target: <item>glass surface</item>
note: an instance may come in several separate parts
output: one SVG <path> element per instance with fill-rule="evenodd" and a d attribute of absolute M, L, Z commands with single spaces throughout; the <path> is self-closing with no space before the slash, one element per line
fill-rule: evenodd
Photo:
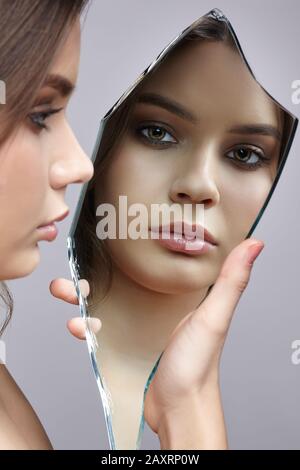
<path fill-rule="evenodd" d="M 224 260 L 233 247 L 252 234 L 264 211 L 278 182 L 296 131 L 298 120 L 274 99 L 257 81 L 245 58 L 231 24 L 220 10 L 214 9 L 189 26 L 168 45 L 102 119 L 92 158 L 95 166 L 95 176 L 83 188 L 68 239 L 69 262 L 79 301 L 81 315 L 86 321 L 88 347 L 104 410 L 111 449 L 139 449 L 143 428 L 143 400 L 169 337 L 178 323 L 204 300 L 217 277 Z M 149 236 L 151 210 L 154 204 L 177 205 L 181 208 L 186 204 L 192 208 L 190 223 L 195 223 L 196 204 L 201 208 L 204 226 L 215 239 L 204 245 L 199 233 L 193 237 L 186 231 L 179 241 L 173 234 L 168 241 L 142 237 L 143 231 L 138 223 L 134 226 L 140 237 L 133 238 L 129 225 L 140 215 L 147 219 L 146 231 Z M 88 323 L 90 315 L 100 318 L 103 326 L 95 338 Z M 80 289 L 80 279 L 88 279 L 91 291 L 86 299 Z M 135 204 L 143 205 L 147 213 L 138 212 Z M 183 223 L 186 219 L 174 216 L 173 222 Z M 125 220 L 127 225 L 121 236 L 119 230 Z M 115 214 L 116 226 L 112 221 Z"/>

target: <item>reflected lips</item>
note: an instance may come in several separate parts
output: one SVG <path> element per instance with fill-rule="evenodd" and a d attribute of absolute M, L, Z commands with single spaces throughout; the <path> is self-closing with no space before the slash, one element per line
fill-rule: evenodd
<path fill-rule="evenodd" d="M 54 222 L 58 222 L 63 220 L 68 216 L 69 212 L 69 210 L 67 210 L 60 216 L 49 222 L 38 227 L 37 229 L 39 233 L 40 240 L 43 240 L 51 242 L 51 241 L 55 240 L 58 234 L 58 230 Z"/>
<path fill-rule="evenodd" d="M 206 253 L 214 249 L 218 244 L 210 232 L 199 225 L 184 223 L 171 223 L 170 225 L 160 226 L 149 229 L 152 238 L 156 239 L 159 244 L 171 250 L 191 255 L 198 255 Z M 163 239 L 163 232 L 165 237 Z"/>

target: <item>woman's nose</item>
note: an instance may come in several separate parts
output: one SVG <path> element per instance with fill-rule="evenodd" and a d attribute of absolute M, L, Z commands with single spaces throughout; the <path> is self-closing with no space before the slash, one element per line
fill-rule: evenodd
<path fill-rule="evenodd" d="M 80 145 L 70 127 L 68 127 L 68 131 L 64 137 L 64 143 L 60 146 L 59 152 L 53 160 L 50 169 L 50 184 L 53 189 L 60 189 L 65 187 L 70 184 L 79 183 L 84 183 L 88 181 L 92 178 L 94 171 L 93 164 Z"/>
<path fill-rule="evenodd" d="M 181 170 L 177 174 L 171 186 L 169 196 L 173 202 L 185 204 L 203 204 L 207 207 L 218 204 L 220 199 L 220 195 L 217 183 L 217 172 L 216 163 L 213 155 L 209 155 L 206 157 L 202 157 L 198 155 L 197 158 L 186 159 L 182 166 Z"/>

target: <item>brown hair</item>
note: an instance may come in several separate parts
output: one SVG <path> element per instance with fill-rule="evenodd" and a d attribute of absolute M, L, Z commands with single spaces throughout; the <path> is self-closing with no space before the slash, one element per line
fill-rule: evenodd
<path fill-rule="evenodd" d="M 17 127 L 27 116 L 33 104 L 37 93 L 44 81 L 52 62 L 59 47 L 66 37 L 73 23 L 83 11 L 89 0 L 0 0 L 0 80 L 6 84 L 6 103 L 0 106 L 0 146 L 4 143 Z M 12 298 L 4 282 L 0 286 L 0 299 L 7 305 L 7 314 L 4 323 L 0 329 L 0 337 L 12 314 Z"/>
<path fill-rule="evenodd" d="M 239 43 L 228 23 L 225 19 L 219 20 L 205 15 L 175 46 L 173 50 L 165 56 L 133 90 L 110 116 L 104 127 L 100 143 L 95 160 L 95 168 L 94 175 L 88 186 L 79 217 L 74 235 L 75 254 L 80 277 L 88 280 L 90 284 L 90 292 L 89 303 L 90 307 L 107 295 L 111 286 L 113 269 L 112 258 L 106 242 L 97 238 L 96 231 L 96 209 L 94 199 L 94 185 L 100 183 L 110 162 L 110 157 L 117 147 L 128 124 L 134 105 L 138 99 L 140 89 L 160 65 L 163 60 L 168 59 L 173 52 L 177 52 L 179 48 L 184 47 L 191 41 L 197 41 L 222 42 L 229 46 L 235 53 L 240 53 Z M 282 146 L 282 154 L 290 136 L 292 123 L 292 118 L 285 113 Z M 95 294 L 100 285 L 103 290 L 102 296 Z M 249 66 L 250 73 L 254 76 Z"/>

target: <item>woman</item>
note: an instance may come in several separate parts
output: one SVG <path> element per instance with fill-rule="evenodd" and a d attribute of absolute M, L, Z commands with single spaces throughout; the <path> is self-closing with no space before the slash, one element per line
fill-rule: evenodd
<path fill-rule="evenodd" d="M 0 0 L 0 18 L 1 32 L 0 47 L 1 55 L 0 76 L 7 86 L 6 105 L 1 106 L 0 189 L 1 227 L 0 255 L 1 259 L 0 279 L 3 280 L 26 276 L 34 270 L 39 261 L 38 243 L 42 240 L 53 241 L 57 233 L 54 222 L 62 219 L 68 213 L 63 199 L 67 184 L 89 181 L 93 171 L 91 164 L 80 148 L 66 121 L 64 112 L 77 76 L 79 45 L 79 15 L 86 2 L 66 0 Z M 184 392 L 165 359 L 180 350 L 191 321 L 185 322 L 177 331 L 164 356 L 147 396 L 145 414 L 150 425 L 160 436 L 163 448 L 224 446 L 224 441 L 212 442 L 201 432 L 210 433 L 212 424 L 219 425 L 217 382 L 207 375 L 205 366 L 213 360 L 215 367 L 232 312 L 248 279 L 251 267 L 249 262 L 255 258 L 262 247 L 261 243 L 247 240 L 231 254 L 225 265 L 220 278 L 206 302 L 189 318 L 198 321 L 196 334 L 205 336 L 207 343 L 206 354 L 201 358 L 202 368 L 197 376 L 193 375 L 188 394 Z M 51 449 L 51 444 L 35 413 L 5 367 L 0 366 L 0 449 Z M 181 419 L 185 425 L 187 409 L 201 415 L 201 429 L 194 428 L 194 436 L 178 435 L 176 426 Z M 75 294 L 71 282 L 58 280 L 51 284 L 52 293 L 66 301 L 76 303 Z M 216 420 L 206 424 L 207 407 L 204 414 L 201 405 L 210 387 L 217 394 L 208 395 L 212 400 L 213 411 L 216 415 Z M 84 337 L 83 326 L 79 319 L 69 322 L 69 329 L 77 336 Z M 205 303 L 207 307 L 204 321 L 199 321 Z M 218 330 L 214 330 L 215 316 L 218 312 Z M 222 307 L 218 303 L 218 294 L 222 294 Z M 8 293 L 4 287 L 3 296 L 9 301 Z M 7 322 L 12 311 L 9 305 Z M 168 375 L 164 375 L 164 368 L 168 369 Z"/>
<path fill-rule="evenodd" d="M 90 281 L 89 313 L 102 320 L 102 329 L 97 338 L 100 346 L 97 352 L 97 360 L 107 394 L 111 398 L 112 424 L 117 448 L 135 448 L 141 413 L 144 386 L 151 371 L 173 330 L 183 321 L 186 329 L 191 329 L 184 319 L 204 301 L 210 287 L 216 280 L 226 256 L 248 234 L 267 198 L 277 174 L 292 127 L 291 118 L 257 83 L 242 58 L 226 22 L 204 17 L 188 34 L 136 88 L 111 114 L 100 134 L 102 136 L 95 162 L 95 175 L 88 187 L 74 234 L 75 252 L 81 276 Z M 205 205 L 205 225 L 215 239 L 213 247 L 206 253 L 182 249 L 182 243 L 125 237 L 98 239 L 98 227 L 96 215 L 105 215 L 97 210 L 105 203 L 105 210 L 112 206 L 119 213 L 121 196 L 126 195 L 128 206 L 141 203 L 149 215 L 154 204 L 163 204 L 169 208 L 176 204 Z M 167 362 L 165 352 L 162 358 L 166 361 L 165 374 L 176 373 L 178 360 Z M 193 386 L 185 388 L 184 368 L 181 383 L 176 393 L 189 396 L 188 390 L 193 390 Z M 182 347 L 183 361 L 199 369 Z M 164 381 L 166 376 L 161 372 L 161 362 L 156 373 Z M 187 351 L 198 348 L 196 339 L 194 346 L 187 342 Z M 147 413 L 148 392 L 146 399 L 146 415 L 149 421 L 155 413 Z M 102 227 L 111 220 L 107 216 Z M 117 219 L 117 233 L 121 221 Z"/>
<path fill-rule="evenodd" d="M 40 260 L 39 241 L 53 241 L 57 235 L 55 223 L 66 218 L 68 211 L 64 198 L 67 186 L 72 183 L 84 183 L 92 177 L 93 171 L 92 163 L 82 150 L 71 130 L 65 116 L 65 110 L 77 79 L 80 48 L 80 15 L 87 2 L 83 0 L 0 0 L 0 78 L 6 85 L 6 104 L 0 105 L 0 210 L 1 214 L 0 265 L 0 281 L 27 276 L 36 268 Z M 0 365 L 0 449 L 51 449 L 51 444 L 37 417 L 4 365 Z M 8 314 L 1 333 L 9 320 L 12 308 L 11 299 L 6 288 L 2 284 L 2 298 L 8 302 Z"/>

